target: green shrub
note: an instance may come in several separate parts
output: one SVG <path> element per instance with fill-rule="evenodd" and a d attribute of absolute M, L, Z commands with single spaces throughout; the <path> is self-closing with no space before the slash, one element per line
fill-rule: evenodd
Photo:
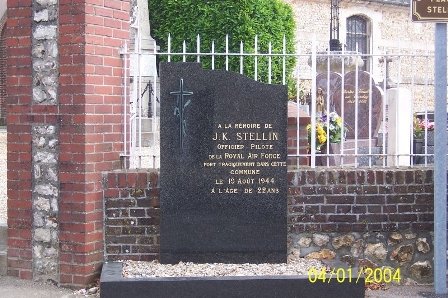
<path fill-rule="evenodd" d="M 182 52 L 183 41 L 186 40 L 186 51 L 190 53 L 196 53 L 197 38 L 199 34 L 201 41 L 201 53 L 210 53 L 212 41 L 215 41 L 215 53 L 224 53 L 226 34 L 228 34 L 230 53 L 239 53 L 241 40 L 244 44 L 244 53 L 254 53 L 255 35 L 258 35 L 258 53 L 268 53 L 269 42 L 271 41 L 271 51 L 275 54 L 283 54 L 283 36 L 286 36 L 286 53 L 294 53 L 294 33 L 295 23 L 291 7 L 279 0 L 148 0 L 152 38 L 155 38 L 162 52 L 167 52 L 168 33 L 171 35 L 171 52 Z M 283 58 L 273 56 L 271 60 L 272 72 L 272 83 L 282 84 L 283 72 Z M 268 82 L 268 58 L 259 56 L 257 79 L 263 82 Z M 249 77 L 254 78 L 255 63 L 253 57 L 244 56 L 244 74 Z M 229 70 L 240 73 L 240 56 L 229 56 Z M 295 58 L 291 56 L 286 58 L 286 77 L 289 77 L 295 64 Z M 225 69 L 225 56 L 215 57 L 215 69 Z M 204 68 L 211 69 L 211 57 L 205 55 L 200 57 Z M 193 62 L 197 60 L 196 56 L 188 56 L 186 61 Z M 172 61 L 182 61 L 182 56 L 172 56 Z"/>

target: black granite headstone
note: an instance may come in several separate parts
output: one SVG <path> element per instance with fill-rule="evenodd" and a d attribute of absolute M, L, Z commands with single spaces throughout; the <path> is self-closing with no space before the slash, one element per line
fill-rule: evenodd
<path fill-rule="evenodd" d="M 287 187 L 286 174 L 287 86 L 262 84 L 236 73 L 219 70 L 203 70 L 199 63 L 160 63 L 161 96 L 161 168 L 160 172 L 161 204 L 160 257 L 161 263 L 176 263 L 180 261 L 241 263 L 286 262 L 286 195 Z"/>

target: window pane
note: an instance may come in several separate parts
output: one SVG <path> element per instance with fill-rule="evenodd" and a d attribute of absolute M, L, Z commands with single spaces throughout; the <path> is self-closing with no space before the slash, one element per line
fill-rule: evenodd
<path fill-rule="evenodd" d="M 369 54 L 368 43 L 367 20 L 360 16 L 353 16 L 348 18 L 346 26 L 347 30 L 346 37 L 347 51 L 354 51 L 357 49 L 359 53 L 365 54 Z M 364 62 L 363 70 L 367 69 L 367 65 Z M 367 57 L 362 57 L 365 62 L 367 61 Z"/>

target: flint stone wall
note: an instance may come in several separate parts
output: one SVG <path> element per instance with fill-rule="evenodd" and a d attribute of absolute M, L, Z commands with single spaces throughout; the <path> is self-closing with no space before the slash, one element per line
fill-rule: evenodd
<path fill-rule="evenodd" d="M 372 169 L 314 169 L 305 168 L 288 172 L 288 258 L 300 257 L 334 259 L 341 260 L 353 266 L 365 266 L 373 268 L 389 267 L 401 269 L 402 282 L 411 282 L 425 283 L 432 281 L 433 251 L 433 170 L 429 168 L 399 169 L 392 170 Z M 154 170 L 140 171 L 123 170 L 105 173 L 103 178 L 105 210 L 105 261 L 124 260 L 153 260 L 159 258 L 159 229 L 160 215 L 158 173 Z"/>
<path fill-rule="evenodd" d="M 59 253 L 59 203 L 60 199 L 59 184 L 59 127 L 58 122 L 48 121 L 44 124 L 35 123 L 32 127 L 32 161 L 33 173 L 32 177 L 33 187 L 32 203 L 33 231 L 32 247 L 33 255 L 33 280 L 51 280 L 58 281 Z M 58 20 L 59 16 L 57 0 L 44 1 L 40 0 L 34 0 L 32 8 L 33 13 L 32 26 L 31 50 L 32 70 L 32 106 L 55 106 L 59 103 L 58 92 L 59 83 L 58 79 L 59 73 L 58 48 L 59 28 Z"/>

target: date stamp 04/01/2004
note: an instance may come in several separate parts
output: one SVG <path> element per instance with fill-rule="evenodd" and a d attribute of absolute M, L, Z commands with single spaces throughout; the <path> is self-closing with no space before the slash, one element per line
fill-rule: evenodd
<path fill-rule="evenodd" d="M 328 270 L 324 268 L 319 270 L 313 267 L 308 270 L 308 278 L 311 283 L 321 282 L 324 283 L 336 282 L 340 283 L 347 282 L 351 283 L 353 282 L 357 283 L 364 278 L 364 283 L 388 283 L 395 282 L 400 283 L 401 279 L 400 267 L 394 270 L 391 268 L 360 268 L 357 272 L 352 270 L 352 268 L 333 268 L 332 270 Z"/>

